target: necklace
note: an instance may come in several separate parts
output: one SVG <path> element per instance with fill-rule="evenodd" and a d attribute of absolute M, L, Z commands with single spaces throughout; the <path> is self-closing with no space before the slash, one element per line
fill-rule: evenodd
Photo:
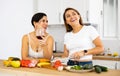
<path fill-rule="evenodd" d="M 37 47 L 36 52 L 38 52 L 42 50 L 42 48 L 41 47 Z"/>

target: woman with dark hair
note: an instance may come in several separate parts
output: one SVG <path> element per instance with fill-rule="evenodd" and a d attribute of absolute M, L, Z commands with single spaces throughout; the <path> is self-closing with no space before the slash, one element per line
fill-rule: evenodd
<path fill-rule="evenodd" d="M 68 65 L 77 65 L 81 64 L 92 63 L 92 55 L 101 53 L 105 50 L 104 49 L 102 42 L 98 33 L 95 28 L 91 26 L 87 26 L 83 25 L 82 19 L 80 14 L 76 9 L 72 8 L 66 8 L 63 15 L 64 22 L 66 29 L 66 33 L 64 37 L 64 52 L 63 57 L 67 57 L 71 59 L 68 61 Z"/>
<path fill-rule="evenodd" d="M 48 26 L 48 22 L 47 15 L 44 13 L 38 13 L 34 14 L 31 20 L 31 24 L 33 25 L 34 29 L 35 30 L 29 33 L 24 35 L 22 39 L 22 44 L 21 51 L 22 59 L 25 60 L 39 60 L 41 58 L 51 59 L 51 58 L 53 54 L 53 50 L 54 40 L 52 36 L 48 33 L 47 34 L 46 30 Z M 37 36 L 38 33 L 42 34 L 39 36 Z M 38 31 L 38 30 L 42 30 L 43 31 Z"/>

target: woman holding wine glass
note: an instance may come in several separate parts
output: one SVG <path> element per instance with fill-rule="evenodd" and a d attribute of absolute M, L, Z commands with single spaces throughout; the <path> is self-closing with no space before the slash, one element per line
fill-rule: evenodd
<path fill-rule="evenodd" d="M 31 22 L 34 28 L 34 31 L 33 31 L 29 33 L 24 35 L 22 39 L 22 44 L 21 51 L 22 59 L 27 60 L 37 60 L 37 61 L 41 58 L 51 59 L 53 52 L 54 39 L 53 38 L 50 34 L 46 32 L 46 30 L 48 26 L 48 22 L 47 15 L 44 13 L 37 13 L 34 15 L 33 16 L 31 20 Z"/>

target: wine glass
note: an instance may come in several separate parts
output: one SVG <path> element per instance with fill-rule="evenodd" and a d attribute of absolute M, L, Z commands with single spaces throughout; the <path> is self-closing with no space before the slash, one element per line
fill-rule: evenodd
<path fill-rule="evenodd" d="M 36 30 L 36 37 L 40 40 L 42 40 L 45 34 L 44 33 L 44 29 L 42 28 L 40 28 Z"/>

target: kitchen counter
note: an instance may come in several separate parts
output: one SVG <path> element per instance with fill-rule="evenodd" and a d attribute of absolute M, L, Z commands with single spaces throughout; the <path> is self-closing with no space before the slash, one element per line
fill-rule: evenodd
<path fill-rule="evenodd" d="M 120 58 L 118 57 L 106 56 L 93 56 L 93 60 L 107 60 L 116 61 L 120 61 Z"/>
<path fill-rule="evenodd" d="M 69 72 L 65 70 L 64 70 L 60 72 L 56 70 L 53 70 L 45 68 L 36 68 L 38 67 L 34 68 L 28 68 L 20 67 L 20 68 L 6 67 L 3 65 L 3 60 L 0 60 L 0 75 L 3 76 L 119 76 L 120 74 L 120 70 L 113 70 L 109 69 L 108 72 L 103 72 L 99 74 L 93 71 L 91 72 L 81 73 L 77 73 Z"/>
<path fill-rule="evenodd" d="M 118 59 L 118 57 L 106 56 L 93 56 L 93 60 L 107 60 L 116 61 L 120 61 L 120 56 Z M 54 55 L 53 53 L 54 57 L 61 57 L 63 53 L 54 53 Z"/>

